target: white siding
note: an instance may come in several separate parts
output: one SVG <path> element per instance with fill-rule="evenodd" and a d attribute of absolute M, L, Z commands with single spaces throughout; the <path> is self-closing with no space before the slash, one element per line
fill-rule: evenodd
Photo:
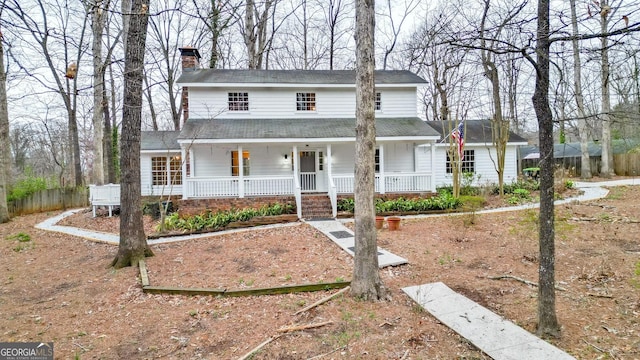
<path fill-rule="evenodd" d="M 231 151 L 237 150 L 237 147 L 226 146 L 226 147 L 203 145 L 199 145 L 192 148 L 193 154 L 193 170 L 192 172 L 194 177 L 231 176 Z"/>
<path fill-rule="evenodd" d="M 291 155 L 292 147 L 288 146 L 261 146 L 253 145 L 241 147 L 243 151 L 249 151 L 249 176 L 257 176 L 276 175 L 281 176 L 292 175 L 291 164 Z M 208 145 L 196 145 L 192 148 L 194 156 L 194 177 L 220 177 L 231 176 L 231 152 L 239 149 L 235 146 L 227 145 L 220 146 Z M 285 154 L 287 155 L 287 160 L 283 159 Z"/>
<path fill-rule="evenodd" d="M 148 196 L 152 194 L 152 186 L 151 163 L 151 159 L 152 155 L 148 154 L 141 154 L 140 162 L 141 172 L 140 171 L 141 177 L 141 192 L 142 196 Z"/>
<path fill-rule="evenodd" d="M 189 117 L 194 118 L 211 118 L 215 117 L 232 118 L 309 118 L 355 118 L 355 89 L 302 88 L 280 88 L 254 88 L 250 89 L 234 88 L 219 89 L 215 88 L 189 88 Z M 416 87 L 394 89 L 381 89 L 382 110 L 375 113 L 377 117 L 412 117 L 417 116 Z M 249 96 L 249 112 L 227 112 L 228 92 L 247 92 Z M 310 92 L 316 94 L 316 111 L 296 111 L 296 92 Z"/>
<path fill-rule="evenodd" d="M 346 144 L 334 145 L 332 147 L 332 170 L 333 174 L 348 175 L 354 175 L 355 153 L 355 143 L 350 143 Z"/>
<path fill-rule="evenodd" d="M 390 143 L 386 144 L 380 144 L 379 147 L 383 146 L 384 169 L 385 173 L 402 172 L 414 172 L 414 147 L 412 143 Z"/>
<path fill-rule="evenodd" d="M 475 150 L 475 170 L 476 176 L 474 180 L 474 185 L 498 184 L 498 175 L 495 169 L 492 159 L 496 159 L 496 152 L 494 147 L 487 148 L 486 146 L 465 146 L 465 150 Z M 451 174 L 446 174 L 446 146 L 438 146 L 436 149 L 435 164 L 434 168 L 435 174 L 435 182 L 436 186 L 449 185 L 452 183 Z M 516 146 L 507 146 L 506 153 L 504 175 L 504 182 L 507 183 L 517 180 L 517 167 Z M 428 150 L 424 151 L 421 146 L 419 152 L 425 155 L 420 157 L 420 162 L 426 164 L 421 166 L 429 166 L 431 157 Z"/>

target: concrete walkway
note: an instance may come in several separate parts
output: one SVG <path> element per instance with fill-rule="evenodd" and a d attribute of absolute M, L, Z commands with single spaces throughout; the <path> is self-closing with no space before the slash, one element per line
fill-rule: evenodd
<path fill-rule="evenodd" d="M 403 288 L 405 293 L 435 317 L 447 326 L 468 340 L 477 347 L 492 358 L 498 360 L 537 360 L 542 359 L 565 360 L 575 359 L 572 356 L 476 303 L 452 290 L 443 283 L 439 282 Z"/>
<path fill-rule="evenodd" d="M 321 232 L 339 246 L 346 252 L 352 256 L 355 256 L 355 240 L 354 233 L 340 222 L 336 220 L 311 220 L 305 222 Z M 378 248 L 378 261 L 379 269 L 388 266 L 394 266 L 408 263 L 407 259 L 401 257 L 391 253 L 381 248 Z"/>
<path fill-rule="evenodd" d="M 496 360 L 533 360 L 542 359 L 567 360 L 575 358 L 465 297 L 455 292 L 442 283 L 433 283 L 408 287 L 402 289 L 406 294 L 446 325 L 467 339 L 477 347 Z M 36 228 L 78 236 L 91 240 L 113 244 L 119 244 L 118 235 L 80 229 L 72 227 L 56 225 L 63 218 L 84 209 L 77 209 L 66 212 L 37 224 Z M 306 222 L 320 231 L 350 255 L 354 256 L 354 233 L 341 223 L 354 220 L 323 220 Z M 640 179 L 626 179 L 606 182 L 575 182 L 576 187 L 584 191 L 580 196 L 554 202 L 558 204 L 594 200 L 605 197 L 609 192 L 604 186 L 640 185 Z M 159 244 L 220 235 L 233 232 L 252 231 L 252 228 L 212 233 L 163 238 L 148 241 L 149 244 Z M 403 264 L 409 261 L 380 248 L 378 253 L 379 268 Z M 480 211 L 477 213 L 490 213 L 537 208 L 540 204 L 529 204 L 525 205 Z M 443 214 L 406 216 L 406 218 L 426 218 Z M 300 223 L 271 225 L 267 227 L 296 226 Z M 443 216 L 462 215 L 461 212 Z"/>
<path fill-rule="evenodd" d="M 66 217 L 86 209 L 75 209 L 60 214 L 35 225 L 36 228 L 44 230 L 62 233 L 80 237 L 93 241 L 117 245 L 119 244 L 119 235 L 67 226 L 54 225 Z M 245 232 L 255 230 L 252 228 L 241 228 L 216 232 L 166 237 L 146 240 L 149 245 L 169 243 L 209 237 L 219 236 L 232 233 Z M 266 229 L 280 227 L 299 226 L 299 223 L 290 223 L 286 224 L 278 224 L 261 226 L 260 229 Z"/>

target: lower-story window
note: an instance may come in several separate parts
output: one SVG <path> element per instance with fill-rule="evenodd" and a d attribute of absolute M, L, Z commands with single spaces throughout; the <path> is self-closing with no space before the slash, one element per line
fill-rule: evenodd
<path fill-rule="evenodd" d="M 231 151 L 231 176 L 239 176 L 240 158 L 239 160 L 238 151 Z M 250 172 L 250 156 L 249 151 L 242 151 L 243 169 L 243 176 L 249 176 Z"/>
<path fill-rule="evenodd" d="M 151 161 L 152 179 L 152 185 L 156 186 L 171 185 L 182 185 L 182 177 L 181 166 L 182 164 L 180 156 L 174 156 L 172 157 L 152 157 Z"/>
<path fill-rule="evenodd" d="M 461 166 L 462 173 L 475 173 L 475 150 L 464 150 L 463 154 L 463 158 Z M 448 152 L 447 151 L 446 166 L 446 173 L 450 174 L 453 172 L 452 165 Z"/>

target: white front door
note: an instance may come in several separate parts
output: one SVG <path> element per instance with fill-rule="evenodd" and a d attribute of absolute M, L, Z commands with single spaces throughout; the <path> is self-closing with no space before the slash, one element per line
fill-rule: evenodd
<path fill-rule="evenodd" d="M 326 191 L 325 167 L 324 160 L 324 152 L 320 150 L 307 150 L 299 152 L 300 176 L 301 190 L 310 192 L 319 191 Z"/>
<path fill-rule="evenodd" d="M 300 170 L 300 182 L 302 191 L 316 191 L 316 151 L 301 151 L 299 156 Z"/>

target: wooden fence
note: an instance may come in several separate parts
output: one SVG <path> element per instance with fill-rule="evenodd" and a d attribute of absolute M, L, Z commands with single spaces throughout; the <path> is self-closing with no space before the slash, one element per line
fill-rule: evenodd
<path fill-rule="evenodd" d="M 88 198 L 89 194 L 87 187 L 79 187 L 71 189 L 48 189 L 39 191 L 23 199 L 8 202 L 8 208 L 10 216 L 16 216 L 49 211 L 82 207 L 89 207 L 89 202 Z"/>
<path fill-rule="evenodd" d="M 623 154 L 614 154 L 614 170 L 616 175 L 623 176 L 636 176 L 640 175 L 640 153 L 627 153 Z"/>

